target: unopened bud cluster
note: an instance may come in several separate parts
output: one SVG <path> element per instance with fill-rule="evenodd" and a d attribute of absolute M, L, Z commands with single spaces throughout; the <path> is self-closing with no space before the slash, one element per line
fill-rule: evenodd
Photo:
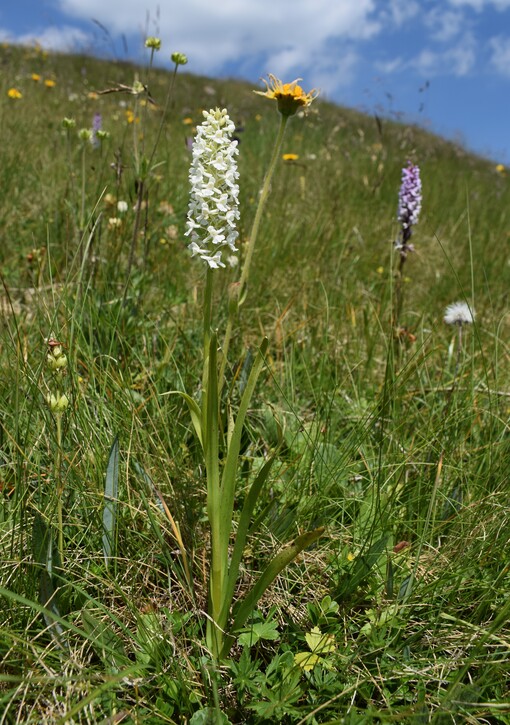
<path fill-rule="evenodd" d="M 183 53 L 177 52 L 175 52 L 171 54 L 171 60 L 177 65 L 184 65 L 188 63 L 188 59 L 186 55 Z"/>
<path fill-rule="evenodd" d="M 46 361 L 47 368 L 52 375 L 52 379 L 55 385 L 55 390 L 49 392 L 46 398 L 47 403 L 51 411 L 56 414 L 62 414 L 68 406 L 69 402 L 68 396 L 60 392 L 61 383 L 67 372 L 68 360 L 61 343 L 51 337 L 48 341 L 48 349 Z"/>
<path fill-rule="evenodd" d="M 150 36 L 146 38 L 145 43 L 145 47 L 149 48 L 156 51 L 159 51 L 161 47 L 161 39 L 157 37 L 151 36 Z"/>

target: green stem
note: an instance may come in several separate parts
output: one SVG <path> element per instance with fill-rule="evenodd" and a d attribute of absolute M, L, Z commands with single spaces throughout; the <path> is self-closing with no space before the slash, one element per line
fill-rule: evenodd
<path fill-rule="evenodd" d="M 134 102 L 133 121 L 133 152 L 135 163 L 135 169 L 136 179 L 139 180 L 140 176 L 140 158 L 138 144 L 138 135 L 136 126 L 136 122 L 137 114 L 139 106 L 138 101 L 138 96 L 135 96 Z"/>
<path fill-rule="evenodd" d="M 63 552 L 64 548 L 63 543 L 63 516 L 62 503 L 63 487 L 61 471 L 62 430 L 62 417 L 61 413 L 56 413 L 56 427 L 57 443 L 55 459 L 55 472 L 56 482 L 57 504 L 58 534 L 58 547 L 61 563 L 63 563 Z"/>
<path fill-rule="evenodd" d="M 287 122 L 289 116 L 281 115 L 280 125 L 274 147 L 269 167 L 264 180 L 248 244 L 248 247 L 240 280 L 239 299 L 238 305 L 241 306 L 245 302 L 247 291 L 247 284 L 251 262 L 263 212 L 271 186 L 271 182 L 279 156 Z"/>
<path fill-rule="evenodd" d="M 158 146 L 165 123 L 166 118 L 170 101 L 175 83 L 178 68 L 178 64 L 175 64 L 175 66 L 171 80 L 170 86 L 169 86 L 162 115 L 155 142 L 149 159 L 148 168 L 151 168 L 155 153 Z"/>
<path fill-rule="evenodd" d="M 222 358 L 219 379 L 219 387 L 220 393 L 223 386 L 225 370 L 232 333 L 234 320 L 238 313 L 239 309 L 246 299 L 248 278 L 255 245 L 257 238 L 264 209 L 271 187 L 271 183 L 280 153 L 286 126 L 289 116 L 281 115 L 279 128 L 268 169 L 263 182 L 255 215 L 240 280 L 235 291 L 235 296 L 229 305 L 228 319 L 222 349 Z"/>
<path fill-rule="evenodd" d="M 154 48 L 151 48 L 150 58 L 146 77 L 146 81 L 145 85 L 147 90 L 145 99 L 145 103 L 143 113 L 143 117 L 142 130 L 143 128 L 141 143 L 141 155 L 143 158 L 145 147 L 145 138 L 147 127 L 148 106 L 149 102 L 150 87 L 149 85 L 155 50 Z"/>
<path fill-rule="evenodd" d="M 239 298 L 238 294 L 239 288 L 239 284 L 235 283 L 229 288 L 229 297 L 228 316 L 222 349 L 222 353 L 219 376 L 219 394 L 221 397 L 221 393 L 225 379 L 225 370 L 228 357 L 229 346 L 232 336 L 234 319 L 236 318 L 238 312 L 239 302 Z"/>
<path fill-rule="evenodd" d="M 143 197 L 145 192 L 145 185 L 143 179 L 138 179 L 138 186 L 135 210 L 135 218 L 134 222 L 126 274 L 126 278 L 123 296 L 123 305 L 125 305 L 130 281 L 131 272 L 133 267 L 140 225 L 141 213 L 143 201 Z"/>
<path fill-rule="evenodd" d="M 202 439 L 205 461 L 207 484 L 207 512 L 211 537 L 211 561 L 209 601 L 209 618 L 207 624 L 207 644 L 216 660 L 223 645 L 222 631 L 217 626 L 222 606 L 224 582 L 228 563 L 223 553 L 221 525 L 221 494 L 219 464 L 219 403 L 217 357 L 217 338 L 212 328 L 213 271 L 208 265 L 206 276 L 203 304 L 203 366 L 202 389 Z"/>
<path fill-rule="evenodd" d="M 406 259 L 405 255 L 401 254 L 396 278 L 395 295 L 395 304 L 393 318 L 393 333 L 398 335 L 400 320 L 403 304 L 403 272 Z"/>
<path fill-rule="evenodd" d="M 217 366 L 217 339 L 215 333 L 210 333 L 209 350 L 204 366 L 204 376 L 202 424 L 207 482 L 207 512 L 211 535 L 211 556 L 209 620 L 207 627 L 207 642 L 215 659 L 222 647 L 222 632 L 218 626 L 223 600 L 224 585 L 228 564 L 228 545 L 226 551 L 223 545 L 224 537 L 222 530 L 222 493 L 220 481 L 219 454 L 219 408 Z"/>
<path fill-rule="evenodd" d="M 207 370 L 207 359 L 209 355 L 209 348 L 211 332 L 212 318 L 212 290 L 213 284 L 212 269 L 208 265 L 207 267 L 205 288 L 203 306 L 203 350 L 204 372 Z"/>
<path fill-rule="evenodd" d="M 82 166 L 81 173 L 82 177 L 81 192 L 80 221 L 79 230 L 80 228 L 80 236 L 83 231 L 85 222 L 85 198 L 86 176 L 86 142 L 82 142 Z"/>

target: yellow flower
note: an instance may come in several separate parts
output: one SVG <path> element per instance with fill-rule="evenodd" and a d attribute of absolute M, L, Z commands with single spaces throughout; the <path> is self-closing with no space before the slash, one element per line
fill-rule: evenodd
<path fill-rule="evenodd" d="M 21 93 L 18 89 L 14 88 L 9 88 L 7 92 L 8 97 L 12 99 L 19 99 L 23 98 Z"/>
<path fill-rule="evenodd" d="M 307 93 L 298 84 L 299 78 L 290 83 L 283 83 L 273 75 L 269 73 L 269 81 L 263 80 L 267 88 L 265 92 L 259 91 L 254 91 L 255 93 L 277 101 L 279 112 L 284 116 L 292 116 L 301 108 L 305 108 L 309 106 L 318 95 L 318 91 L 314 89 Z"/>
<path fill-rule="evenodd" d="M 34 82 L 38 82 L 41 80 L 41 76 L 40 75 L 36 73 L 32 73 L 31 78 Z"/>
<path fill-rule="evenodd" d="M 193 118 L 189 117 L 185 117 L 182 122 L 185 125 L 191 125 L 194 123 Z"/>
<path fill-rule="evenodd" d="M 282 155 L 282 159 L 287 162 L 290 161 L 295 161 L 299 159 L 299 155 L 294 153 L 285 153 Z"/>
<path fill-rule="evenodd" d="M 504 165 L 500 163 L 498 164 L 497 164 L 495 168 L 498 173 L 502 175 L 506 175 L 506 170 Z"/>
<path fill-rule="evenodd" d="M 97 93 L 93 91 L 91 91 L 87 93 L 87 98 L 90 100 L 97 100 L 99 97 Z"/>
<path fill-rule="evenodd" d="M 50 79 L 46 79 L 44 82 L 45 87 L 50 88 L 52 88 L 56 86 L 56 82 L 54 80 Z"/>
<path fill-rule="evenodd" d="M 129 109 L 125 111 L 126 120 L 128 124 L 137 123 L 140 121 L 139 117 L 135 116 L 134 112 Z"/>

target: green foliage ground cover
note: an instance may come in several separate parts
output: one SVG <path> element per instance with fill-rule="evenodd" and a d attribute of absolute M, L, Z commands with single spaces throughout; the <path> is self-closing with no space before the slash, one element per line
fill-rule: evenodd
<path fill-rule="evenodd" d="M 3 47 L 0 54 L 1 307 L 0 713 L 0 723 L 205 722 L 243 723 L 510 722 L 509 386 L 508 332 L 510 179 L 490 163 L 421 130 L 362 115 L 318 100 L 303 117 L 290 120 L 282 150 L 299 158 L 279 162 L 257 242 L 247 296 L 230 349 L 224 414 L 236 406 L 260 339 L 270 339 L 266 362 L 248 415 L 236 501 L 237 517 L 247 494 L 247 483 L 273 453 L 276 457 L 246 549 L 237 594 L 240 598 L 274 552 L 304 531 L 325 525 L 325 534 L 278 577 L 238 636 L 227 661 L 215 668 L 205 645 L 209 552 L 204 473 L 185 401 L 169 391 L 200 391 L 204 267 L 189 256 L 184 235 L 188 198 L 189 140 L 204 108 L 227 107 L 240 139 L 241 255 L 246 245 L 278 123 L 275 107 L 244 84 L 177 74 L 164 115 L 171 74 L 77 56 L 47 56 L 38 50 Z M 401 170 L 409 158 L 421 167 L 424 202 L 404 280 L 404 304 L 398 332 L 392 326 L 397 199 Z M 68 364 L 58 390 L 69 399 L 59 431 L 46 399 L 56 385 L 46 363 L 50 336 L 61 342 Z M 442 321 L 445 304 L 466 299 L 477 309 L 476 323 L 459 337 Z M 229 290 L 239 271 L 224 269 L 216 290 L 217 325 L 225 325 Z M 78 132 L 90 128 L 97 112 L 108 135 L 95 147 Z M 136 72 L 156 103 L 117 89 L 133 86 Z M 58 545 L 59 511 L 63 536 L 62 556 Z"/>

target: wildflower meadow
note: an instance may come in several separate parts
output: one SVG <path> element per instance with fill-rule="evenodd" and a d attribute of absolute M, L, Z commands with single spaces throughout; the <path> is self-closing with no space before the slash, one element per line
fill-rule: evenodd
<path fill-rule="evenodd" d="M 509 357 L 510 183 L 506 168 L 415 126 L 334 106 L 302 80 L 267 77 L 259 86 L 189 75 L 186 56 L 151 37 L 145 41 L 146 62 L 138 66 L 77 55 L 48 54 L 36 47 L 1 46 L 0 349 L 0 725 L 26 723 L 241 724 L 510 723 L 510 361 Z M 173 66 L 169 72 L 156 66 L 163 55 Z"/>

